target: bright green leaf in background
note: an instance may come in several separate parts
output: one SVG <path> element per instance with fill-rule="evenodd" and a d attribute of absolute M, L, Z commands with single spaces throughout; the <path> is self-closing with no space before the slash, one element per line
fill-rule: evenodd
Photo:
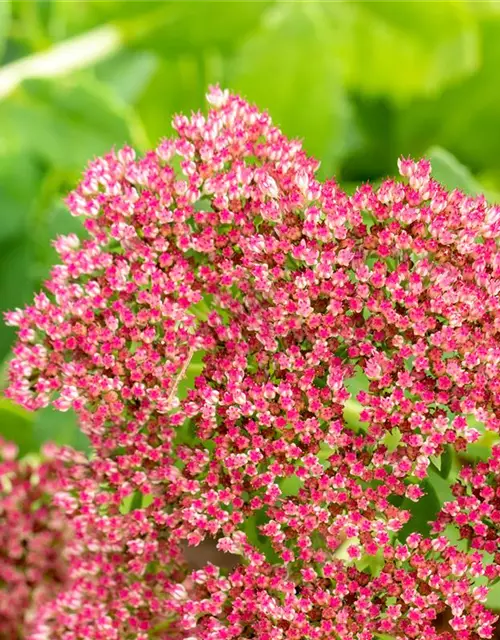
<path fill-rule="evenodd" d="M 120 99 L 127 104 L 135 104 L 144 92 L 159 64 L 158 58 L 152 53 L 147 51 L 133 51 L 125 50 L 119 52 L 111 58 L 102 62 L 96 69 L 96 74 L 99 80 L 109 88 Z"/>
<path fill-rule="evenodd" d="M 171 125 L 172 115 L 185 109 L 187 104 L 191 103 L 192 107 L 188 112 L 202 105 L 203 95 L 209 80 L 205 76 L 204 60 L 197 54 L 178 55 L 173 59 L 159 58 L 156 69 L 138 102 L 137 108 L 151 139 L 155 142 L 162 137 L 172 133 Z M 158 100 L 158 96 L 162 96 L 162 100 Z"/>
<path fill-rule="evenodd" d="M 0 146 L 7 150 L 14 149 L 33 154 L 44 163 L 64 168 L 69 171 L 81 172 L 90 159 L 109 150 L 112 146 L 134 143 L 142 146 L 144 142 L 140 129 L 136 128 L 133 116 L 109 89 L 107 85 L 79 76 L 54 82 L 37 80 L 26 81 L 12 96 L 0 103 L 0 118 L 3 124 L 0 134 Z"/>
<path fill-rule="evenodd" d="M 33 433 L 32 414 L 14 405 L 5 399 L 0 399 L 0 436 L 6 440 L 14 441 L 19 448 L 19 452 L 21 457 L 38 449 Z"/>
<path fill-rule="evenodd" d="M 288 135 L 303 139 L 306 150 L 322 160 L 326 172 L 331 174 L 356 134 L 344 87 L 341 82 L 339 61 L 335 55 L 332 33 L 327 24 L 323 5 L 311 3 L 281 3 L 268 13 L 262 28 L 247 41 L 230 67 L 228 84 L 257 103 L 265 106 Z"/>
<path fill-rule="evenodd" d="M 462 190 L 466 194 L 475 196 L 485 191 L 484 190 L 468 169 L 457 160 L 451 153 L 440 147 L 434 146 L 426 154 L 432 165 L 432 176 L 449 189 L 456 188 Z"/>
<path fill-rule="evenodd" d="M 432 173 L 433 177 L 449 189 L 457 188 L 470 196 L 485 195 L 490 202 L 500 202 L 500 192 L 494 189 L 488 188 L 472 175 L 469 169 L 462 164 L 450 153 L 446 150 L 438 146 L 434 146 L 425 154 L 431 162 L 432 166 Z"/>
<path fill-rule="evenodd" d="M 85 2 L 72 7 L 70 3 L 57 2 L 51 3 L 60 25 L 64 25 L 60 32 L 66 37 L 80 33 L 82 29 L 87 30 L 105 24 L 114 24 L 123 35 L 124 41 L 133 48 L 154 51 L 169 57 L 208 49 L 217 50 L 224 54 L 233 51 L 245 35 L 260 27 L 262 15 L 273 2 L 238 2 L 234 3 L 214 2 L 167 2 L 160 0 L 150 1 L 104 0 Z"/>
<path fill-rule="evenodd" d="M 430 99 L 418 99 L 399 113 L 397 126 L 401 152 L 406 153 L 413 149 L 422 154 L 429 146 L 436 145 L 444 147 L 458 157 L 474 174 L 486 174 L 492 187 L 498 191 L 500 182 L 500 168 L 498 160 L 498 153 L 500 137 L 498 131 L 498 106 L 500 99 L 500 84 L 498 80 L 498 71 L 500 63 L 500 15 L 498 11 L 482 17 L 478 24 L 478 31 L 481 44 L 481 60 L 477 71 L 461 82 L 454 83 L 441 93 Z"/>
<path fill-rule="evenodd" d="M 10 153 L 0 150 L 0 209 L 1 213 L 0 236 L 0 242 L 4 242 L 20 235 L 27 235 L 29 228 L 29 215 L 40 186 L 41 172 L 34 161 L 29 157 L 25 157 L 20 153 Z"/>
<path fill-rule="evenodd" d="M 9 36 L 10 18 L 10 2 L 0 2 L 0 59 L 3 54 L 8 34 Z"/>
<path fill-rule="evenodd" d="M 9 34 L 11 7 L 10 2 L 2 2 L 0 5 L 0 58 L 3 54 L 7 38 Z"/>
<path fill-rule="evenodd" d="M 62 413 L 49 408 L 34 413 L 23 410 L 3 397 L 0 401 L 0 436 L 7 440 L 16 441 L 21 456 L 37 451 L 44 443 L 49 441 L 61 445 L 68 445 L 83 451 L 89 451 L 88 439 L 79 429 L 73 412 Z"/>
<path fill-rule="evenodd" d="M 157 11 L 157 22 L 152 25 L 146 13 L 142 22 L 148 26 L 142 31 L 145 35 L 144 41 L 140 42 L 140 36 L 132 23 L 129 33 L 134 46 L 156 51 L 164 56 L 172 59 L 179 55 L 216 51 L 221 57 L 232 55 L 241 45 L 242 41 L 252 33 L 261 29 L 263 17 L 273 3 L 266 1 L 258 2 L 159 2 L 160 7 Z M 123 2 L 117 2 L 121 7 L 123 11 Z M 134 3 L 138 5 L 144 7 L 144 3 Z M 162 29 L 162 21 L 166 27 Z"/>
<path fill-rule="evenodd" d="M 325 3 L 325 5 L 335 30 L 336 42 L 348 86 L 368 95 L 386 95 L 397 101 L 405 101 L 418 96 L 434 94 L 445 87 L 477 70 L 480 60 L 480 43 L 475 22 L 471 18 L 471 9 L 467 4 L 458 2 L 411 2 L 401 3 L 379 2 Z"/>
<path fill-rule="evenodd" d="M 38 446 L 49 440 L 60 445 L 69 445 L 77 449 L 85 451 L 89 451 L 89 443 L 87 437 L 82 433 L 77 424 L 76 417 L 73 412 L 59 412 L 49 407 L 37 412 L 33 417 L 32 432 L 33 430 L 33 437 Z"/>
<path fill-rule="evenodd" d="M 2 315 L 7 310 L 22 306 L 30 300 L 35 284 L 31 267 L 31 256 L 28 238 L 24 235 L 19 235 L 15 237 L 0 243 L 0 311 Z M 6 327 L 2 321 L 0 325 L 0 357 L 5 357 L 15 336 L 14 330 L 10 327 Z"/>

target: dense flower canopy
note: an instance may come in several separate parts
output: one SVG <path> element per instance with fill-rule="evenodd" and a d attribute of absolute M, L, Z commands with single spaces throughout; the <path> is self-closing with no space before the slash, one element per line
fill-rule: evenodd
<path fill-rule="evenodd" d="M 38 609 L 67 584 L 68 570 L 65 552 L 72 536 L 65 514 L 50 501 L 56 492 L 62 489 L 63 461 L 53 447 L 47 446 L 44 451 L 44 460 L 35 466 L 18 460 L 16 446 L 0 438 L 0 638 L 7 640 L 21 640 L 28 636 L 35 623 Z"/>
<path fill-rule="evenodd" d="M 407 638 L 491 638 L 496 617 L 485 607 L 487 584 L 498 579 L 499 528 L 498 449 L 489 461 L 461 471 L 453 490 L 458 499 L 445 502 L 430 531 L 414 531 L 411 506 L 426 498 L 431 458 L 443 462 L 450 451 L 463 452 L 485 431 L 500 432 L 500 209 L 456 190 L 449 192 L 431 178 L 428 161 L 399 160 L 401 180 L 387 180 L 376 189 L 364 184 L 350 197 L 332 180 L 317 180 L 318 162 L 306 155 L 298 141 L 285 138 L 266 113 L 216 87 L 208 95 L 211 111 L 173 119 L 177 135 L 138 159 L 128 147 L 91 162 L 78 188 L 66 198 L 71 214 L 83 217 L 89 238 L 81 242 L 74 234 L 56 240 L 61 261 L 31 307 L 7 313 L 7 322 L 20 328 L 11 366 L 9 396 L 27 408 L 75 409 L 95 452 L 91 460 L 74 461 L 66 489 L 55 496 L 77 533 L 72 545 L 71 586 L 41 609 L 34 638 L 227 640 L 235 638 L 267 640 Z M 205 544 L 217 546 L 219 562 L 192 567 L 192 548 Z M 199 372 L 187 393 L 182 383 L 193 367 Z"/>

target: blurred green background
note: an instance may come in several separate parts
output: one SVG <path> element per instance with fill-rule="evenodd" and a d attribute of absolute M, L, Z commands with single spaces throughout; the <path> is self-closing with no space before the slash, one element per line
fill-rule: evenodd
<path fill-rule="evenodd" d="M 0 3 L 0 311 L 25 304 L 46 276 L 55 257 L 50 242 L 57 234 L 80 230 L 80 222 L 70 217 L 60 200 L 75 184 L 88 159 L 126 141 L 143 151 L 169 132 L 172 113 L 203 108 L 206 86 L 217 81 L 267 108 L 286 133 L 303 138 L 307 150 L 321 159 L 321 177 L 333 174 L 349 189 L 355 182 L 378 179 L 395 172 L 399 154 L 432 155 L 436 176 L 452 187 L 457 185 L 473 193 L 484 190 L 495 200 L 500 189 L 500 3 L 490 2 L 166 2 L 29 0 Z M 0 398 L 0 433 L 19 442 L 23 454 L 35 450 L 45 439 L 85 447 L 71 414 L 56 414 L 49 409 L 33 416 Z M 13 338 L 13 330 L 0 325 L 0 363 L 7 361 Z"/>

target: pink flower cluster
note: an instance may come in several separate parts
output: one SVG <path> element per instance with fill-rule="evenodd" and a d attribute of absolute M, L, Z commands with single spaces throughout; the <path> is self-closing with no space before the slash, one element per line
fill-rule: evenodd
<path fill-rule="evenodd" d="M 0 438 L 0 637 L 4 640 L 20 640 L 27 637 L 35 622 L 38 608 L 55 595 L 67 582 L 67 564 L 64 553 L 71 536 L 65 514 L 52 504 L 51 500 L 55 492 L 62 488 L 61 479 L 62 465 L 53 447 L 46 446 L 44 450 L 45 460 L 35 466 L 16 460 L 17 450 L 15 445 Z"/>
<path fill-rule="evenodd" d="M 89 238 L 81 243 L 75 235 L 56 239 L 61 261 L 31 307 L 7 313 L 7 322 L 20 328 L 10 371 L 9 397 L 31 410 L 52 404 L 60 410 L 75 409 L 96 456 L 74 464 L 67 490 L 56 495 L 77 533 L 72 549 L 71 586 L 39 611 L 35 640 L 123 639 L 258 640 L 370 640 L 377 637 L 474 640 L 491 637 L 496 618 L 486 607 L 487 585 L 498 577 L 498 526 L 497 453 L 491 462 L 463 472 L 456 486 L 457 501 L 444 506 L 429 537 L 413 531 L 412 505 L 424 497 L 431 458 L 464 451 L 481 436 L 470 418 L 497 434 L 500 430 L 500 208 L 444 188 L 431 178 L 428 161 L 400 160 L 401 181 L 385 180 L 378 189 L 364 184 L 350 197 L 332 180 L 321 182 L 315 176 L 319 164 L 275 127 L 268 116 L 238 97 L 214 88 L 208 97 L 212 110 L 174 118 L 177 135 L 139 159 L 129 147 L 91 162 L 80 185 L 66 200 L 72 215 L 83 216 Z M 209 544 L 227 561 L 193 567 L 192 549 Z M 182 383 L 194 366 L 200 370 L 192 389 L 183 394 Z M 454 525 L 471 544 L 465 548 L 446 533 Z"/>

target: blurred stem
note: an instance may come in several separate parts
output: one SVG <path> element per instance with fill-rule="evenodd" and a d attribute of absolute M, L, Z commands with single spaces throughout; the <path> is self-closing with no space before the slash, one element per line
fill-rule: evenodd
<path fill-rule="evenodd" d="M 24 80 L 39 78 L 53 78 L 63 76 L 93 65 L 114 54 L 128 43 L 141 38 L 162 26 L 175 21 L 175 17 L 171 14 L 170 3 L 157 10 L 149 12 L 139 19 L 127 20 L 100 26 L 85 33 L 56 44 L 45 50 L 25 57 L 8 64 L 0 69 L 0 99 L 6 97 L 18 87 Z"/>

